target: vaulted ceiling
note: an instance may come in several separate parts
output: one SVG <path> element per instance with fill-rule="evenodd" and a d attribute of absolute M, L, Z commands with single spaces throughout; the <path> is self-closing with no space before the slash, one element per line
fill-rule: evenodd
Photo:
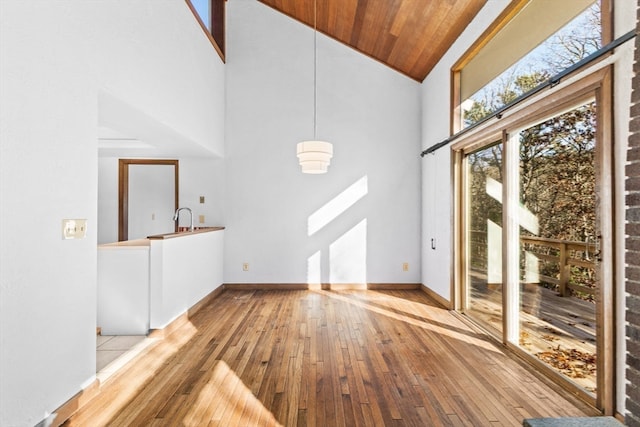
<path fill-rule="evenodd" d="M 424 79 L 481 8 L 488 0 L 260 0 L 261 2 L 314 28 L 314 16 L 315 14 L 317 30 L 352 47 L 357 50 L 382 62 L 402 73 L 420 82 Z M 318 9 L 314 14 L 314 3 Z"/>

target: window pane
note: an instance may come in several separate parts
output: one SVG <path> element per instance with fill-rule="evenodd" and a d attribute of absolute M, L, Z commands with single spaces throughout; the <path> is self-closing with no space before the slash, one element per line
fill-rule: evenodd
<path fill-rule="evenodd" d="M 190 0 L 201 20 L 209 31 L 211 31 L 211 13 L 210 0 Z"/>
<path fill-rule="evenodd" d="M 502 145 L 501 143 L 467 155 L 467 169 L 468 173 L 467 188 L 468 209 L 467 214 L 467 271 L 466 278 L 469 290 L 467 311 L 474 318 L 498 332 L 502 330 L 502 206 L 501 202 L 502 186 Z"/>
<path fill-rule="evenodd" d="M 516 344 L 590 392 L 595 392 L 596 382 L 595 266 L 595 156 L 596 110 L 595 103 L 589 103 L 520 132 L 520 213 L 520 338 Z"/>
<path fill-rule="evenodd" d="M 596 1 L 593 5 L 577 16 L 573 20 L 524 56 L 520 60 L 482 88 L 461 103 L 462 118 L 463 128 L 477 122 L 561 71 L 580 61 L 600 48 L 602 43 L 601 26 L 600 1 Z"/>

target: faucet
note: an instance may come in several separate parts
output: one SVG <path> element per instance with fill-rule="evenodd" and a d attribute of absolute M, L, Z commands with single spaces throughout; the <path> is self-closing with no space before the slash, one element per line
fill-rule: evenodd
<path fill-rule="evenodd" d="M 179 218 L 179 214 L 181 210 L 186 210 L 189 212 L 190 218 L 190 226 L 189 231 L 192 232 L 194 231 L 194 227 L 193 216 L 191 209 L 187 207 L 181 207 L 176 210 L 172 220 L 177 222 Z M 178 223 L 176 223 L 177 227 Z"/>

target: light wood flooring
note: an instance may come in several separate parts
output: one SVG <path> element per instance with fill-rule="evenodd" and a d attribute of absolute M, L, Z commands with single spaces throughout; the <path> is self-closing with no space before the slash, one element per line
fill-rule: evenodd
<path fill-rule="evenodd" d="M 278 426 L 501 426 L 520 426 L 523 418 L 591 415 L 588 408 L 559 394 L 448 311 L 440 308 L 420 291 L 226 291 L 191 318 L 190 322 L 150 348 L 146 355 L 126 366 L 101 387 L 100 394 L 66 422 L 65 426 Z"/>

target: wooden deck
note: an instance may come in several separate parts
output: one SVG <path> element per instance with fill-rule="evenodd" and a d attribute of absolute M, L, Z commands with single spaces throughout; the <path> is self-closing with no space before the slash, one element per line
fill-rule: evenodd
<path fill-rule="evenodd" d="M 596 372 L 595 368 L 596 350 L 596 320 L 594 303 L 569 296 L 561 297 L 554 291 L 535 284 L 521 285 L 520 333 L 519 346 L 565 376 L 591 394 L 596 392 Z M 500 330 L 502 306 L 499 285 L 484 286 L 480 283 L 474 283 L 472 294 L 471 316 L 492 329 Z"/>
<path fill-rule="evenodd" d="M 66 426 L 278 426 L 520 426 L 523 418 L 594 415 L 590 409 L 539 380 L 514 358 L 510 357 L 451 313 L 439 307 L 420 291 L 370 291 L 226 291 L 196 314 L 190 322 L 161 341 L 102 386 L 100 394 L 66 422 Z"/>

